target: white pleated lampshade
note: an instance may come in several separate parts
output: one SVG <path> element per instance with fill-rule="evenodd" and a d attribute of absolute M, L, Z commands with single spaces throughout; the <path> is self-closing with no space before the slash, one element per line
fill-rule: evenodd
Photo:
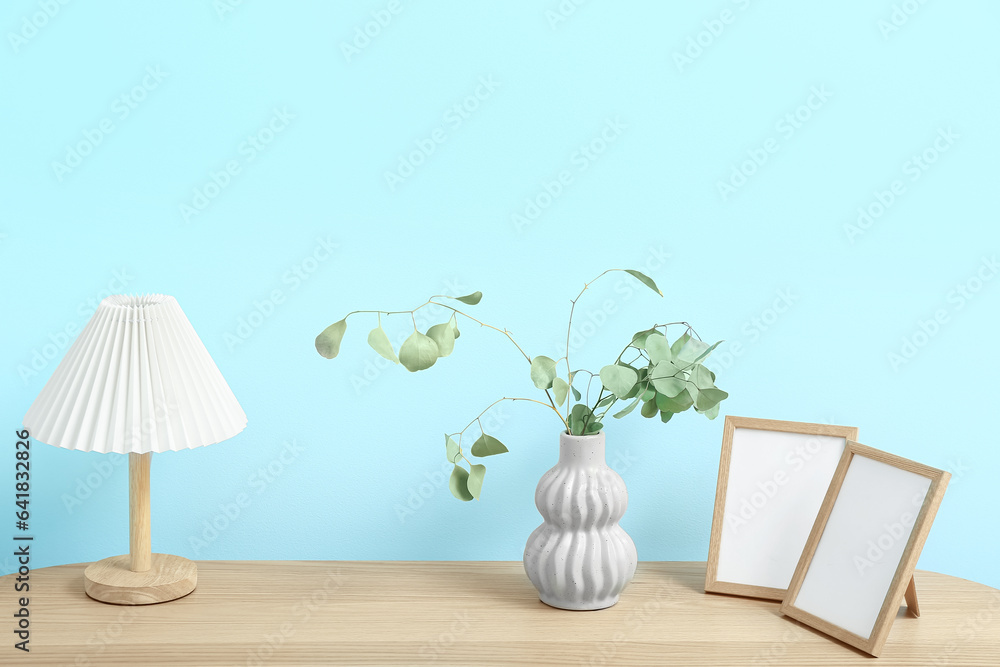
<path fill-rule="evenodd" d="M 104 299 L 25 415 L 24 425 L 38 441 L 65 448 L 89 451 L 128 453 L 164 452 L 213 444 L 232 437 L 244 429 L 248 418 L 174 297 L 154 294 L 139 296 L 116 295 Z"/>

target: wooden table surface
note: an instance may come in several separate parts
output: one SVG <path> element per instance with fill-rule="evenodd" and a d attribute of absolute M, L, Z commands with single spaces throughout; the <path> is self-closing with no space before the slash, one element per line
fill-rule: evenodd
<path fill-rule="evenodd" d="M 164 604 L 130 607 L 103 604 L 85 597 L 82 564 L 43 568 L 31 573 L 31 652 L 14 650 L 11 629 L 5 630 L 0 665 L 453 665 L 831 665 L 910 665 L 1000 665 L 1000 591 L 950 576 L 918 570 L 916 580 L 922 616 L 912 619 L 901 608 L 881 658 L 872 658 L 779 614 L 779 603 L 703 593 L 705 563 L 641 562 L 619 605 L 594 613 L 556 610 L 540 603 L 519 562 L 200 561 L 198 586 L 190 596 Z M 12 574 L 0 582 L 0 611 L 10 629 L 15 600 Z"/>

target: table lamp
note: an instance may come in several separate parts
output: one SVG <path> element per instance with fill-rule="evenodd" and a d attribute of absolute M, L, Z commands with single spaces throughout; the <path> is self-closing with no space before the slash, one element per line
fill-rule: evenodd
<path fill-rule="evenodd" d="M 193 561 L 177 556 L 151 552 L 149 473 L 152 453 L 197 447 L 217 443 L 238 434 L 248 423 L 244 412 L 174 297 L 155 294 L 138 296 L 114 295 L 103 300 L 25 415 L 24 425 L 38 441 L 69 449 L 129 454 L 130 553 L 91 563 L 84 572 L 85 592 L 93 599 L 114 604 L 137 605 L 169 601 L 189 594 L 197 584 L 197 567 Z"/>

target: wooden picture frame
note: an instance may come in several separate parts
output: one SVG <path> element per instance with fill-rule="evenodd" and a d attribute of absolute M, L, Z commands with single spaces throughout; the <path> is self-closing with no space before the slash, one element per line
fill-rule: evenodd
<path fill-rule="evenodd" d="M 911 577 L 950 478 L 949 473 L 851 441 L 847 446 L 803 552 L 781 608 L 782 613 L 876 657 L 880 654 L 904 597 L 916 599 Z"/>
<path fill-rule="evenodd" d="M 848 441 L 857 439 L 858 428 L 846 426 L 727 416 L 725 421 L 705 583 L 705 592 L 738 595 L 782 601 Z"/>

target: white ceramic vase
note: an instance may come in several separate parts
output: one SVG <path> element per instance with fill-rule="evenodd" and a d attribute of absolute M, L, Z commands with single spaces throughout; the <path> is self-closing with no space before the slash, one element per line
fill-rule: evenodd
<path fill-rule="evenodd" d="M 559 462 L 543 476 L 537 486 L 534 503 L 545 521 L 529 536 L 523 559 L 526 573 L 538 591 L 541 601 L 553 607 L 572 610 L 595 610 L 612 606 L 617 602 L 624 587 L 633 577 L 637 562 L 637 554 L 633 541 L 618 524 L 627 507 L 627 490 L 621 477 L 605 463 L 605 433 L 583 436 L 573 436 L 562 432 L 560 436 Z"/>

